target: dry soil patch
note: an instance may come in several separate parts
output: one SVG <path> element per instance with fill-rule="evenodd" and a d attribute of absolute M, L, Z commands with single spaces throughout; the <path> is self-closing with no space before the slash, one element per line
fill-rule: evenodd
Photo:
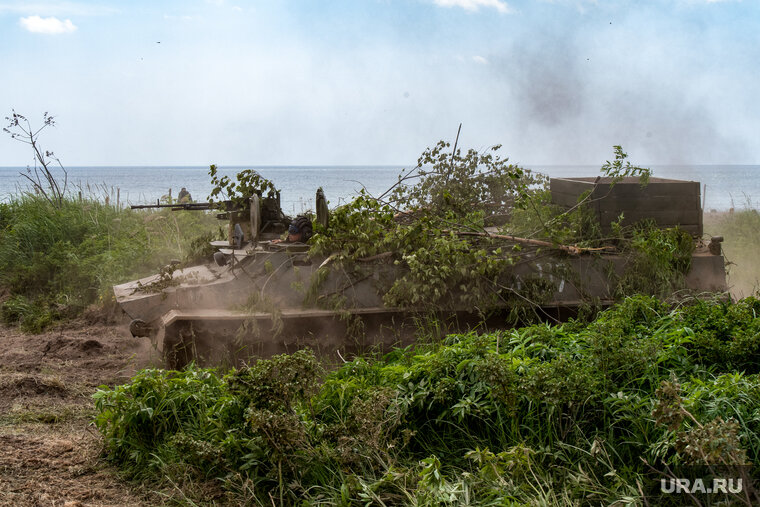
<path fill-rule="evenodd" d="M 94 413 L 91 395 L 100 384 L 113 385 L 126 382 L 135 371 L 143 367 L 161 364 L 147 340 L 131 338 L 125 325 L 88 324 L 81 321 L 38 335 L 26 335 L 13 328 L 0 327 L 0 462 L 0 505 L 48 506 L 155 505 L 161 502 L 161 498 L 119 478 L 115 469 L 101 458 L 102 440 L 90 422 Z"/>

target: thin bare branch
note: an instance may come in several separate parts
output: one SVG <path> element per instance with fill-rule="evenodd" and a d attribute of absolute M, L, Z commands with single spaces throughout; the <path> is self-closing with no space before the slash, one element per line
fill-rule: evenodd
<path fill-rule="evenodd" d="M 68 181 L 67 173 L 60 161 L 52 152 L 41 149 L 38 143 L 40 133 L 47 127 L 55 124 L 54 117 L 45 112 L 43 119 L 43 125 L 37 130 L 33 129 L 29 120 L 24 116 L 13 111 L 11 117 L 5 117 L 11 123 L 3 130 L 10 135 L 12 139 L 32 146 L 35 162 L 33 170 L 27 166 L 27 174 L 20 174 L 32 183 L 32 188 L 49 202 L 57 207 L 61 207 L 67 189 Z M 63 189 L 50 168 L 50 161 L 55 161 L 64 173 Z"/>

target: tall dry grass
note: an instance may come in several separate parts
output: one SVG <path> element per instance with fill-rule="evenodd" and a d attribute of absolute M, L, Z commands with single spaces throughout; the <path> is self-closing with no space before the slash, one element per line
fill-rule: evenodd
<path fill-rule="evenodd" d="M 760 214 L 758 210 L 748 207 L 741 210 L 730 212 L 718 212 L 704 213 L 704 230 L 708 236 L 724 236 L 723 250 L 728 264 L 728 278 L 731 294 L 737 299 L 755 294 L 760 288 Z"/>

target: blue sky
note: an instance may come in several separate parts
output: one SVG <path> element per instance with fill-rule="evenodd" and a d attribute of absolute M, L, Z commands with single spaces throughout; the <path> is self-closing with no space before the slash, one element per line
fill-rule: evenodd
<path fill-rule="evenodd" d="M 519 164 L 600 164 L 612 155 L 612 145 L 622 144 L 634 162 L 645 164 L 712 163 L 760 163 L 760 3 L 756 0 L 673 0 L 669 1 L 583 0 L 280 0 L 92 1 L 0 1 L 0 114 L 4 117 L 14 109 L 38 123 L 48 110 L 59 122 L 41 140 L 68 165 L 413 164 L 420 152 L 440 139 L 454 140 L 459 122 L 463 123 L 460 146 L 479 148 L 502 143 L 502 153 Z M 25 165 L 31 161 L 29 149 L 4 135 L 0 137 L 0 166 Z"/>

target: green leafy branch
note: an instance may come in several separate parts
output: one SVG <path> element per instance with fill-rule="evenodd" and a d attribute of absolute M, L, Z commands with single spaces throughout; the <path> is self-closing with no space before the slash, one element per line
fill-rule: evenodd
<path fill-rule="evenodd" d="M 616 145 L 613 147 L 615 154 L 615 158 L 613 162 L 608 161 L 600 168 L 603 175 L 612 179 L 612 184 L 621 181 L 626 177 L 638 177 L 641 185 L 646 186 L 651 175 L 651 169 L 634 166 L 626 159 L 629 155 L 625 153 L 620 145 Z"/>
<path fill-rule="evenodd" d="M 248 207 L 248 199 L 255 194 L 261 197 L 263 193 L 272 194 L 278 192 L 273 183 L 269 180 L 260 175 L 257 171 L 250 169 L 246 169 L 238 173 L 234 180 L 226 175 L 220 175 L 217 166 L 212 164 L 209 170 L 209 174 L 213 188 L 208 198 L 210 202 L 215 202 L 215 199 L 221 197 L 225 200 L 231 200 L 234 206 L 244 209 Z"/>

